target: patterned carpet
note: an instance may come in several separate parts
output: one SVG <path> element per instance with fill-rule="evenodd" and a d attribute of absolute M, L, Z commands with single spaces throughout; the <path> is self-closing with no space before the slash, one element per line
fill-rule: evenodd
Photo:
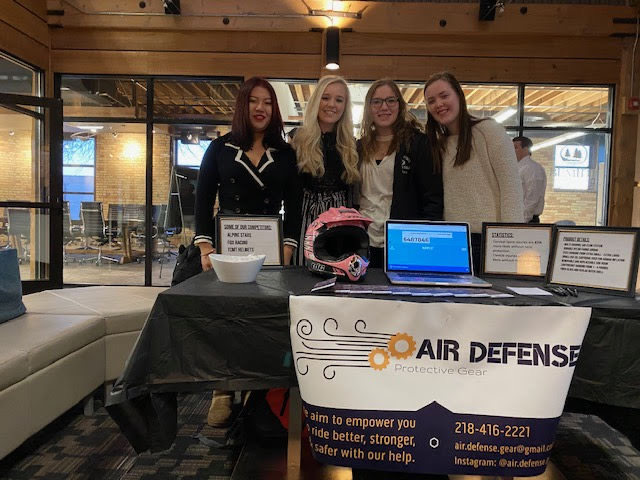
<path fill-rule="evenodd" d="M 224 441 L 225 430 L 212 428 L 206 425 L 206 414 L 209 408 L 210 394 L 179 396 L 179 429 L 176 441 L 170 450 L 155 454 L 145 453 L 138 456 L 121 433 L 104 408 L 99 408 L 92 417 L 84 416 L 81 406 L 75 407 L 32 438 L 0 462 L 0 478 L 16 480 L 39 479 L 56 480 L 60 479 L 89 480 L 160 480 L 164 479 L 191 480 L 201 479 L 218 480 L 229 480 L 239 449 L 214 448 L 199 441 L 198 435 L 219 441 Z"/>
<path fill-rule="evenodd" d="M 155 454 L 147 453 L 137 456 L 104 408 L 99 408 L 92 417 L 84 417 L 81 406 L 75 407 L 32 438 L 0 462 L 0 478 L 15 480 L 39 479 L 116 480 L 200 480 L 229 480 L 240 448 L 218 448 L 215 443 L 224 441 L 225 430 L 208 427 L 205 422 L 210 400 L 210 394 L 192 394 L 179 397 L 179 429 L 176 442 L 170 450 Z M 631 446 L 629 440 L 595 416 L 566 412 L 562 418 L 552 456 L 555 464 L 568 480 L 640 480 L 640 452 Z"/>

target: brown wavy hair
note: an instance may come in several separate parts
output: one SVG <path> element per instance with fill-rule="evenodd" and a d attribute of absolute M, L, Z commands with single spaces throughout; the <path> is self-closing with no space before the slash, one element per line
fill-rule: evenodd
<path fill-rule="evenodd" d="M 457 80 L 454 75 L 449 72 L 439 72 L 432 75 L 425 84 L 423 92 L 432 84 L 439 80 L 449 83 L 458 96 L 459 100 L 459 108 L 458 123 L 459 129 L 457 150 L 454 162 L 454 167 L 458 167 L 464 165 L 470 158 L 472 146 L 472 127 L 478 123 L 485 120 L 474 117 L 469 114 L 464 93 L 460 84 Z M 440 166 L 441 164 L 447 138 L 450 134 L 447 128 L 437 122 L 429 112 L 427 107 L 427 113 L 426 132 L 431 146 L 434 163 Z M 425 106 L 427 101 L 425 94 Z"/>
<path fill-rule="evenodd" d="M 423 128 L 414 115 L 410 112 L 398 86 L 391 78 L 384 78 L 378 80 L 373 83 L 366 94 L 361 129 L 361 157 L 363 161 L 373 161 L 376 144 L 376 136 L 375 127 L 370 109 L 370 104 L 374 94 L 377 89 L 382 86 L 389 86 L 393 91 L 398 100 L 399 109 L 397 118 L 392 125 L 393 134 L 394 136 L 386 155 L 397 150 L 398 146 L 403 144 L 409 150 L 414 131 L 417 130 L 422 132 Z"/>

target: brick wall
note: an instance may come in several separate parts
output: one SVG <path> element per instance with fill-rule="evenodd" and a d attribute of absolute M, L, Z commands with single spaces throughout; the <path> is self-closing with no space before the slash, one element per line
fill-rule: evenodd
<path fill-rule="evenodd" d="M 28 201 L 41 200 L 35 198 L 34 191 L 34 184 L 32 174 L 32 134 L 30 130 L 16 130 L 12 136 L 8 131 L 4 130 L 0 132 L 0 201 L 8 201 L 13 200 Z"/>
<path fill-rule="evenodd" d="M 103 202 L 104 216 L 108 214 L 108 207 L 109 203 L 128 204 L 145 204 L 146 139 L 145 134 L 121 133 L 116 137 L 110 134 L 104 134 L 96 136 L 96 201 Z M 167 203 L 170 170 L 170 135 L 156 134 L 154 138 L 153 153 L 153 205 Z"/>

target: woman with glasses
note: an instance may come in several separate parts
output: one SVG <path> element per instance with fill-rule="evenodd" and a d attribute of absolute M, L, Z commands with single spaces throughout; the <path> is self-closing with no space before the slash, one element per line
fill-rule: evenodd
<path fill-rule="evenodd" d="M 442 72 L 433 75 L 425 84 L 424 95 L 428 113 L 426 128 L 433 152 L 433 158 L 442 168 L 444 180 L 445 220 L 469 222 L 472 234 L 472 249 L 475 272 L 480 268 L 481 235 L 483 222 L 523 222 L 523 195 L 513 143 L 501 125 L 491 119 L 479 119 L 471 116 L 468 112 L 464 93 L 459 83 L 451 73 Z"/>
<path fill-rule="evenodd" d="M 358 147 L 361 181 L 359 188 L 359 211 L 374 221 L 368 228 L 371 248 L 371 267 L 383 268 L 384 254 L 384 227 L 386 219 L 419 219 L 438 220 L 442 219 L 443 203 L 442 178 L 437 164 L 432 161 L 428 140 L 415 116 L 411 114 L 398 86 L 390 79 L 380 79 L 373 83 L 366 94 L 361 136 Z"/>
<path fill-rule="evenodd" d="M 359 180 L 358 159 L 353 131 L 351 105 L 349 91 L 345 80 L 340 76 L 329 75 L 321 78 L 310 98 L 305 110 L 303 126 L 295 132 L 292 143 L 296 151 L 298 168 L 301 174 L 303 186 L 302 215 L 302 225 L 298 251 L 296 257 L 298 264 L 304 264 L 304 252 L 303 245 L 306 229 L 320 214 L 333 207 L 352 206 L 351 187 Z"/>

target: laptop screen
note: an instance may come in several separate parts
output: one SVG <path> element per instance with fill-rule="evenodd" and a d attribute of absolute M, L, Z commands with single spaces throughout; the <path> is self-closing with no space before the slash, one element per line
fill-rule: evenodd
<path fill-rule="evenodd" d="M 408 222 L 389 220 L 386 224 L 386 238 L 385 247 L 387 271 L 395 271 L 466 274 L 471 274 L 468 229 L 468 225 L 463 223 L 442 223 Z"/>

